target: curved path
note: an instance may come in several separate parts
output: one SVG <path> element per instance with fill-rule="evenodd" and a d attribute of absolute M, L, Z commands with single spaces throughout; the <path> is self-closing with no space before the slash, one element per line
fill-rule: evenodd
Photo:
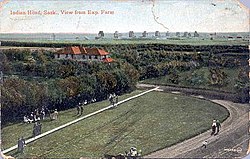
<path fill-rule="evenodd" d="M 249 149 L 248 145 L 249 139 L 248 125 L 249 117 L 249 104 L 241 104 L 223 100 L 210 100 L 213 102 L 221 105 L 225 107 L 229 111 L 230 115 L 222 124 L 222 128 L 219 134 L 215 136 L 210 135 L 211 131 L 209 130 L 199 135 L 167 148 L 157 151 L 145 156 L 145 158 L 226 158 L 239 157 L 241 158 L 247 155 L 247 150 Z M 206 139 L 208 142 L 207 148 L 201 148 L 202 144 Z M 202 98 L 201 96 L 197 96 L 198 98 Z"/>

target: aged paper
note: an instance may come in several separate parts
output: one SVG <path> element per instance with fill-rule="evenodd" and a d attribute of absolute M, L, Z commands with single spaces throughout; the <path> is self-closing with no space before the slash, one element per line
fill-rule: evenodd
<path fill-rule="evenodd" d="M 243 158 L 250 152 L 249 139 L 249 9 L 239 1 L 235 0 L 71 0 L 0 0 L 0 27 L 1 93 L 1 148 L 2 156 L 6 158 L 56 158 L 178 158 Z"/>

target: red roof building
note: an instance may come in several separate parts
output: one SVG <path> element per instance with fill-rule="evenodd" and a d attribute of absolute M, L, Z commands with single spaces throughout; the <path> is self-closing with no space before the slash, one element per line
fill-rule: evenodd
<path fill-rule="evenodd" d="M 80 61 L 99 61 L 108 62 L 113 62 L 113 59 L 109 57 L 110 53 L 109 53 L 104 50 L 96 48 L 88 48 L 77 46 L 70 46 L 72 47 L 67 47 L 63 49 L 58 51 L 56 57 L 54 58 L 59 59 L 70 59 Z"/>

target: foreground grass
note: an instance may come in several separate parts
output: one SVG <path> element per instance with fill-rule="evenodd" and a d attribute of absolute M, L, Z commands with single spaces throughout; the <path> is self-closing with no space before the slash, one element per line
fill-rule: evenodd
<path fill-rule="evenodd" d="M 121 105 L 115 109 L 109 110 L 95 116 L 89 118 L 52 134 L 27 145 L 24 155 L 15 154 L 13 151 L 9 154 L 21 157 L 36 157 L 77 158 L 84 156 L 85 157 L 103 157 L 104 154 L 114 154 L 123 153 L 132 146 L 135 146 L 139 149 L 141 149 L 144 155 L 149 153 L 172 145 L 201 133 L 210 128 L 211 122 L 214 118 L 221 120 L 225 120 L 228 115 L 228 113 L 226 109 L 211 102 L 186 96 L 176 95 L 159 92 L 152 92 Z"/>
<path fill-rule="evenodd" d="M 204 81 L 198 85 L 192 85 L 187 82 L 187 78 L 191 76 L 192 72 L 192 71 L 179 72 L 179 84 L 174 84 L 169 81 L 169 76 L 164 76 L 156 78 L 147 79 L 142 81 L 139 82 L 141 83 L 151 84 L 158 85 L 165 85 L 182 86 L 196 88 L 204 88 L 210 90 L 216 90 L 227 92 L 235 93 L 236 91 L 234 87 L 237 76 L 239 72 L 239 68 L 224 68 L 223 70 L 227 75 L 227 80 L 226 78 L 227 83 L 225 86 L 219 87 L 215 86 L 211 86 L 209 83 L 209 71 L 208 67 L 204 67 L 196 70 L 194 71 L 199 74 L 203 73 L 204 77 Z"/>
<path fill-rule="evenodd" d="M 1 133 L 2 131 L 2 146 L 1 144 L 2 149 L 6 149 L 17 144 L 17 140 L 22 136 L 26 139 L 32 137 L 33 125 L 34 124 L 17 123 L 19 124 L 13 124 L 6 127 L 2 128 Z M 75 108 L 59 112 L 59 119 L 57 120 L 51 121 L 48 117 L 40 123 L 42 123 L 42 132 L 45 132 L 52 129 L 62 125 L 78 118 L 76 115 L 77 112 Z M 82 116 L 93 112 L 102 108 L 106 107 L 110 104 L 108 100 L 107 100 L 99 102 L 90 104 L 89 104 L 84 107 L 84 111 Z M 119 100 L 122 100 L 140 93 L 143 92 L 138 90 L 131 93 L 126 94 L 120 97 L 119 96 Z"/>

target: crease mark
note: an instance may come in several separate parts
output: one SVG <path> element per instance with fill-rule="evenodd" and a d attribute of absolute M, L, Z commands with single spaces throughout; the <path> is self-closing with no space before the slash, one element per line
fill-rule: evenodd
<path fill-rule="evenodd" d="M 158 21 L 159 17 L 156 16 L 154 11 L 155 5 L 155 0 L 152 0 L 153 4 L 151 10 L 153 17 L 154 17 L 154 21 L 169 31 L 169 28 L 167 27 L 162 23 Z"/>

